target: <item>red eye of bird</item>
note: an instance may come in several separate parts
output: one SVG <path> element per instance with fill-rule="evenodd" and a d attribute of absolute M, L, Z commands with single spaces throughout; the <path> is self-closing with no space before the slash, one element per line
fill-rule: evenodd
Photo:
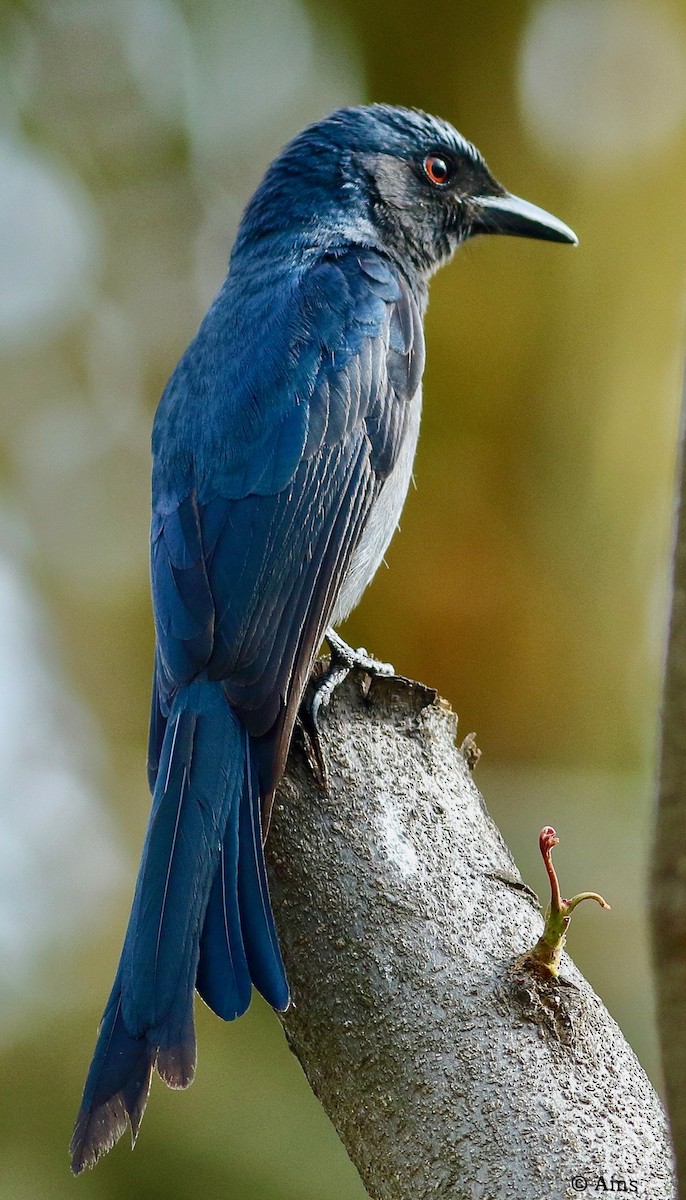
<path fill-rule="evenodd" d="M 451 173 L 449 164 L 446 159 L 438 155 L 430 155 L 425 158 L 423 165 L 424 171 L 429 181 L 436 185 L 441 185 L 447 183 Z"/>

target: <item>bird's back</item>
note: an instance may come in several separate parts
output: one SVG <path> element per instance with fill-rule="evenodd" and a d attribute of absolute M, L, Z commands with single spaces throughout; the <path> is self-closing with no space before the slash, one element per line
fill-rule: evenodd
<path fill-rule="evenodd" d="M 260 286 L 255 261 L 245 279 L 241 261 L 234 262 L 228 279 L 172 379 L 158 410 L 154 432 L 152 579 L 159 652 L 158 687 L 164 710 L 175 688 L 203 672 L 219 681 L 253 737 L 266 739 L 261 776 L 266 787 L 280 771 L 300 693 L 327 625 L 354 605 L 376 570 L 396 526 L 409 481 L 418 431 L 424 348 L 421 307 L 406 279 L 388 259 L 373 251 L 349 244 L 310 257 L 309 265 L 278 264 Z"/>

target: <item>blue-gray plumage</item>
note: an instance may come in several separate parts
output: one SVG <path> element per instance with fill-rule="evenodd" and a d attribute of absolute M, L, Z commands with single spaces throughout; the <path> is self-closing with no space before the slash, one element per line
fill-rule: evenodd
<path fill-rule="evenodd" d="M 495 181 L 478 152 L 448 124 L 419 112 L 375 106 L 341 110 L 297 136 L 270 167 L 242 219 L 224 284 L 164 392 L 154 424 L 151 577 L 157 642 L 150 731 L 149 774 L 153 803 L 129 924 L 72 1140 L 73 1171 L 93 1165 L 129 1125 L 136 1137 L 154 1067 L 171 1087 L 186 1087 L 195 1068 L 194 989 L 227 1021 L 247 1009 L 253 984 L 278 1011 L 288 1007 L 289 993 L 269 901 L 262 846 L 274 789 L 282 773 L 298 708 L 316 654 L 328 627 L 347 615 L 373 577 L 398 522 L 410 479 L 419 426 L 424 355 L 423 319 L 429 275 L 467 238 L 479 232 L 500 232 L 570 242 L 575 236 L 559 220 L 509 194 Z"/>

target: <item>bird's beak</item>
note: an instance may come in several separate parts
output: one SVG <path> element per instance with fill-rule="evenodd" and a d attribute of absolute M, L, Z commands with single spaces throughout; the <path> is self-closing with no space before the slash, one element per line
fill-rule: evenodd
<path fill-rule="evenodd" d="M 493 195 L 476 197 L 470 201 L 472 232 L 477 233 L 494 233 L 525 237 L 577 245 L 579 239 L 568 226 L 550 213 L 523 199 L 508 193 L 501 195 Z"/>

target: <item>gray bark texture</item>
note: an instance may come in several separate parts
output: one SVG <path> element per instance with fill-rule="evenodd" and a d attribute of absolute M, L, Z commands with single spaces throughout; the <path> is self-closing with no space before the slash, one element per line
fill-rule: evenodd
<path fill-rule="evenodd" d="M 668 1137 L 660 1102 L 614 1021 L 566 955 L 559 982 L 546 981 L 528 972 L 519 961 L 541 935 L 542 918 L 476 788 L 466 758 L 455 746 L 456 717 L 432 690 L 399 678 L 369 680 L 354 673 L 336 694 L 321 723 L 331 788 L 323 795 L 296 737 L 285 779 L 278 790 L 268 848 L 273 902 L 295 1003 L 283 1019 L 287 1038 L 374 1200 L 421 1200 L 425 1197 L 530 1200 L 622 1192 L 663 1200 L 674 1196 Z"/>
<path fill-rule="evenodd" d="M 666 1093 L 682 1197 L 686 1195 L 686 459 L 682 432 L 679 502 L 674 550 L 672 604 L 670 617 L 664 683 L 659 760 L 659 798 L 653 864 L 651 897 L 653 945 L 656 980 L 658 1019 L 666 1086 Z"/>

